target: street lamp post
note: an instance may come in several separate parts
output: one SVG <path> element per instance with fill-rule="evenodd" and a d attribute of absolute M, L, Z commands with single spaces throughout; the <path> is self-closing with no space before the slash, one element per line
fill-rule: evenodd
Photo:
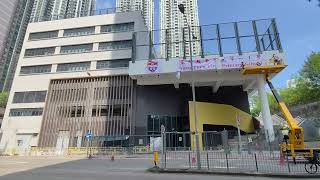
<path fill-rule="evenodd" d="M 91 147 L 89 152 L 89 146 L 90 142 L 92 147 L 92 141 L 91 143 L 92 139 L 91 139 L 92 137 L 88 138 L 87 139 L 87 143 L 86 147 L 87 151 L 87 156 L 90 160 L 92 156 L 91 153 Z M 87 134 L 88 136 L 88 134 L 92 134 L 92 129 L 91 131 L 92 126 L 91 128 L 92 124 L 92 118 L 90 118 L 88 131 Z M 90 79 L 91 75 L 88 71 L 87 74 L 89 77 Z"/>
<path fill-rule="evenodd" d="M 193 65 L 192 48 L 191 28 L 190 24 L 188 22 L 185 12 L 185 8 L 183 4 L 179 4 L 178 6 L 179 10 L 183 15 L 188 26 L 189 42 L 189 50 L 191 69 L 191 73 L 192 71 L 191 78 L 192 91 L 193 101 L 193 108 L 195 124 L 195 133 L 196 149 L 197 167 L 197 169 L 201 169 L 200 154 L 199 134 L 198 129 L 197 112 L 196 105 L 195 88 L 195 84 L 193 76 L 194 69 Z"/>

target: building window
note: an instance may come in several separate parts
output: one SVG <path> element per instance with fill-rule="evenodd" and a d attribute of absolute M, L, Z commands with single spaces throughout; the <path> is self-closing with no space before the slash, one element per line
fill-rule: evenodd
<path fill-rule="evenodd" d="M 32 74 L 36 74 L 47 73 L 51 72 L 51 69 L 52 65 L 40 65 L 38 66 L 25 66 L 21 67 L 20 72 L 21 75 Z"/>
<path fill-rule="evenodd" d="M 115 50 L 124 49 L 128 49 L 132 47 L 132 41 L 130 40 L 125 40 L 123 41 L 119 41 L 107 42 L 99 43 L 99 50 Z"/>
<path fill-rule="evenodd" d="M 101 69 L 118 68 L 124 68 L 129 67 L 129 63 L 130 59 L 120 59 L 118 60 L 109 60 L 97 61 L 97 64 L 96 69 Z"/>
<path fill-rule="evenodd" d="M 112 111 L 113 114 L 111 115 L 116 116 L 121 116 L 122 111 L 121 110 L 121 105 L 114 105 Z"/>
<path fill-rule="evenodd" d="M 41 102 L 45 102 L 46 95 L 47 91 L 29 91 L 27 92 L 15 92 L 13 99 L 13 103 L 30 103 Z"/>
<path fill-rule="evenodd" d="M 166 116 L 151 115 L 149 115 L 147 116 L 148 120 L 147 124 L 148 134 L 160 134 L 161 132 L 161 125 L 163 125 L 166 129 L 167 132 L 172 132 L 176 131 L 181 132 L 187 131 L 189 126 L 187 117 Z"/>
<path fill-rule="evenodd" d="M 25 55 L 24 55 L 25 57 L 40 56 L 51 55 L 55 53 L 55 47 L 49 47 L 45 48 L 41 48 L 31 49 L 26 49 L 25 51 Z"/>
<path fill-rule="evenodd" d="M 88 52 L 92 51 L 93 47 L 93 44 L 82 44 L 80 45 L 75 45 L 61 46 L 61 48 L 60 53 L 63 54 L 78 53 Z"/>
<path fill-rule="evenodd" d="M 9 116 L 13 117 L 24 116 L 41 116 L 43 112 L 43 108 L 18 108 L 16 109 L 10 109 L 10 111 Z"/>
<path fill-rule="evenodd" d="M 58 37 L 58 32 L 60 31 L 49 31 L 45 32 L 40 32 L 34 33 L 30 33 L 29 38 L 29 40 L 35 40 L 44 39 L 48 39 Z"/>
<path fill-rule="evenodd" d="M 72 63 L 58 64 L 57 68 L 57 72 L 63 72 L 80 71 L 85 71 L 89 69 L 90 67 L 90 62 L 81 62 L 79 63 Z"/>
<path fill-rule="evenodd" d="M 70 117 L 84 117 L 85 107 L 83 106 L 72 106 L 71 111 Z"/>
<path fill-rule="evenodd" d="M 134 31 L 134 24 L 132 21 L 131 23 L 127 23 L 117 24 L 107 25 L 101 26 L 101 33 L 105 33 L 108 32 L 106 33 L 115 32 L 125 32 Z"/>
<path fill-rule="evenodd" d="M 17 146 L 21 147 L 23 144 L 23 140 L 17 140 Z"/>
<path fill-rule="evenodd" d="M 126 116 L 127 114 L 128 113 L 123 110 L 122 111 L 121 105 L 114 105 L 112 108 L 108 105 L 101 105 L 99 106 L 97 105 L 92 108 L 92 117 L 102 117 L 110 115 L 111 116 Z"/>
<path fill-rule="evenodd" d="M 97 105 L 93 107 L 92 112 L 92 117 L 107 117 L 109 113 L 110 106 L 106 105 L 101 105 L 99 106 Z"/>
<path fill-rule="evenodd" d="M 80 36 L 94 34 L 95 32 L 95 27 L 83 27 L 85 28 L 80 28 L 68 29 L 64 30 L 64 32 L 63 36 L 66 37 Z"/>

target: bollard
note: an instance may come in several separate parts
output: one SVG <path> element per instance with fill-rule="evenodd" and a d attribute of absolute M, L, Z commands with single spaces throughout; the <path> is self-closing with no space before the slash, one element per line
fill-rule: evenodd
<path fill-rule="evenodd" d="M 254 154 L 255 162 L 256 168 L 257 173 L 258 171 L 258 166 L 256 154 Z"/>
<path fill-rule="evenodd" d="M 284 161 L 284 155 L 282 151 L 280 151 L 280 166 L 283 166 L 285 162 Z"/>
<path fill-rule="evenodd" d="M 191 168 L 191 160 L 190 151 L 188 151 L 189 164 L 189 168 Z"/>
<path fill-rule="evenodd" d="M 229 172 L 229 169 L 228 156 L 226 152 L 226 162 L 227 168 L 227 172 Z"/>
<path fill-rule="evenodd" d="M 290 164 L 289 163 L 288 154 L 286 154 L 286 159 L 288 168 L 288 172 L 291 173 Z"/>
<path fill-rule="evenodd" d="M 166 151 L 164 154 L 164 168 L 166 168 Z"/>
<path fill-rule="evenodd" d="M 111 161 L 114 161 L 115 159 L 114 155 L 115 157 L 115 149 L 113 152 L 112 150 Z"/>
<path fill-rule="evenodd" d="M 159 167 L 157 165 L 157 163 L 159 160 L 158 155 L 158 151 L 154 151 L 154 163 L 155 167 Z"/>
<path fill-rule="evenodd" d="M 207 154 L 207 165 L 208 171 L 210 169 L 209 166 L 209 162 L 208 151 Z"/>

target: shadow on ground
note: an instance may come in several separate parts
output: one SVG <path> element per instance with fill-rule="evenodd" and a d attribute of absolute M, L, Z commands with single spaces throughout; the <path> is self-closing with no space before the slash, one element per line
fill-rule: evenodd
<path fill-rule="evenodd" d="M 120 174 L 118 173 L 130 174 L 139 172 L 140 173 L 144 173 L 146 169 L 152 167 L 152 161 L 149 159 L 116 159 L 114 162 L 109 159 L 104 159 L 100 158 L 98 159 L 84 159 L 76 160 L 58 164 L 42 167 L 20 172 L 18 172 L 6 175 L 0 177 L 0 180 L 8 179 L 9 180 L 38 180 L 73 179 L 81 180 L 84 179 L 108 179 L 109 174 Z"/>

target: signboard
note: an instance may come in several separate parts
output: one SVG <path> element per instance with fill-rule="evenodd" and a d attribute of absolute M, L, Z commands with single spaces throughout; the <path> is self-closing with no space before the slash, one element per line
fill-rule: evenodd
<path fill-rule="evenodd" d="M 89 141 L 90 140 L 92 140 L 93 136 L 94 135 L 90 132 L 89 131 L 86 135 L 86 139 Z"/>
<path fill-rule="evenodd" d="M 200 58 L 193 60 L 193 69 L 194 71 L 209 70 L 213 70 L 217 68 L 216 65 L 216 61 L 219 60 L 217 57 L 210 57 L 206 58 Z M 183 72 L 186 71 L 191 71 L 191 61 L 189 60 L 184 59 L 180 60 L 179 61 L 179 68 L 178 66 L 179 71 Z"/>
<path fill-rule="evenodd" d="M 143 139 L 139 139 L 139 143 L 138 141 L 139 145 L 143 145 Z"/>
<path fill-rule="evenodd" d="M 165 126 L 163 125 L 161 125 L 161 133 L 165 133 Z"/>

